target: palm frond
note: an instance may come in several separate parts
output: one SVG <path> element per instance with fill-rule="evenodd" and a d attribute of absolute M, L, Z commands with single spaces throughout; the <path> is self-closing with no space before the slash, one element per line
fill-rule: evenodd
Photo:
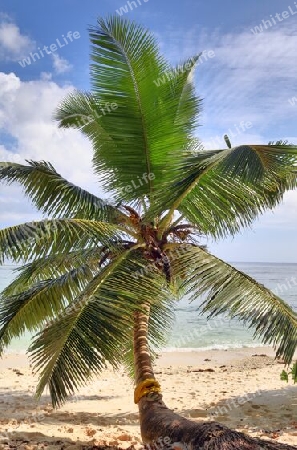
<path fill-rule="evenodd" d="M 175 96 L 178 101 L 176 105 L 176 111 L 172 112 L 175 122 L 175 123 L 180 133 L 181 129 L 181 124 L 189 137 L 196 131 L 198 116 L 201 111 L 202 100 L 196 95 L 193 82 L 192 81 L 196 65 L 199 61 L 200 53 L 187 60 L 180 65 L 172 69 L 173 76 L 170 77 L 170 81 L 168 83 L 171 89 L 171 96 Z M 169 94 L 170 90 L 166 87 L 164 90 L 164 94 Z"/>
<path fill-rule="evenodd" d="M 37 388 L 37 394 L 40 395 L 48 383 L 51 398 L 54 406 L 59 406 L 65 401 L 68 395 L 73 395 L 76 389 L 106 367 L 107 362 L 116 367 L 122 355 L 127 338 L 128 331 L 131 327 L 131 302 L 121 301 L 111 293 L 107 298 L 103 298 L 97 301 L 91 295 L 98 289 L 99 275 L 87 287 L 77 299 L 80 304 L 79 308 L 69 308 L 42 332 L 37 335 L 29 350 L 35 370 L 40 372 L 40 381 Z M 87 303 L 86 299 L 92 303 Z"/>
<path fill-rule="evenodd" d="M 93 273 L 88 265 L 85 264 L 77 268 L 69 271 L 57 278 L 51 279 L 44 279 L 17 293 L 10 296 L 5 295 L 5 291 L 11 291 L 13 286 L 9 286 L 0 296 L 0 352 L 9 345 L 12 339 L 16 337 L 20 337 L 25 331 L 35 331 L 40 330 L 44 327 L 48 320 L 57 316 L 80 292 L 93 277 Z M 19 291 L 21 285 L 17 284 Z M 17 285 L 14 281 L 13 285 Z"/>
<path fill-rule="evenodd" d="M 91 66 L 92 93 L 73 93 L 61 104 L 56 114 L 60 126 L 80 128 L 92 141 L 94 149 L 94 164 L 97 172 L 103 180 L 106 189 L 113 192 L 118 200 L 131 201 L 146 196 L 150 197 L 155 186 L 171 174 L 169 168 L 177 166 L 182 161 L 183 155 L 188 154 L 189 135 L 194 129 L 201 102 L 195 95 L 190 76 L 198 56 L 186 61 L 178 70 L 169 66 L 159 53 L 155 37 L 144 28 L 118 17 L 113 17 L 106 20 L 98 20 L 98 26 L 90 29 L 90 37 L 92 45 L 91 55 L 93 62 Z"/>
<path fill-rule="evenodd" d="M 164 290 L 164 279 L 144 270 L 145 262 L 135 249 L 125 251 L 101 270 L 87 285 L 77 297 L 45 330 L 38 334 L 30 349 L 31 356 L 35 369 L 41 372 L 37 393 L 41 394 L 44 388 L 48 383 L 53 403 L 57 405 L 65 401 L 66 397 L 104 367 L 107 361 L 114 366 L 124 361 L 123 357 L 129 346 L 133 325 L 133 311 L 140 307 L 143 302 L 149 302 L 157 306 L 161 300 L 168 297 L 168 291 Z M 153 314 L 153 330 L 155 321 L 161 321 L 160 311 Z M 153 333 L 154 338 L 159 342 L 161 331 Z"/>
<path fill-rule="evenodd" d="M 54 217 L 68 217 L 115 222 L 123 215 L 117 209 L 101 199 L 81 188 L 69 182 L 61 176 L 49 162 L 41 161 L 27 161 L 29 165 L 24 165 L 8 162 L 0 162 L 0 180 L 9 184 L 16 182 L 20 183 L 24 189 L 24 193 L 29 197 L 38 210 L 48 214 Z"/>
<path fill-rule="evenodd" d="M 96 247 L 92 248 L 80 249 L 64 254 L 62 253 L 54 254 L 50 254 L 44 257 L 35 259 L 31 262 L 23 265 L 14 269 L 16 276 L 12 282 L 2 291 L 1 296 L 6 297 L 11 296 L 21 292 L 27 289 L 32 285 L 40 281 L 56 278 L 61 276 L 69 271 L 87 264 L 93 272 L 99 268 L 99 262 L 102 255 L 103 247 Z"/>
<path fill-rule="evenodd" d="M 40 258 L 15 270 L 20 273 L 0 294 L 0 346 L 1 350 L 8 346 L 13 338 L 21 336 L 26 330 L 31 332 L 42 329 L 50 318 L 54 318 L 64 308 L 71 303 L 74 298 L 78 296 L 95 274 L 101 270 L 99 263 L 103 254 L 105 254 L 105 247 L 98 248 L 94 247 L 75 251 L 68 254 L 50 254 L 44 258 Z M 123 246 L 120 242 L 112 248 L 113 256 L 123 253 Z"/>
<path fill-rule="evenodd" d="M 192 154 L 193 148 L 197 148 L 201 145 L 197 138 L 193 138 L 197 126 L 202 102 L 195 92 L 194 85 L 192 81 L 195 65 L 199 58 L 199 54 L 181 64 L 176 67 L 171 68 L 165 75 L 168 79 L 159 86 L 156 91 L 156 103 L 154 116 L 156 132 L 154 138 L 155 143 L 152 147 L 152 156 L 154 175 L 154 187 L 156 192 L 163 189 L 165 184 L 173 182 L 176 177 L 176 173 L 186 158 Z M 157 104 L 159 109 L 159 117 L 158 115 Z M 155 195 L 152 200 L 155 201 Z"/>
<path fill-rule="evenodd" d="M 0 263 L 1 265 L 6 257 L 16 262 L 28 261 L 35 258 L 44 257 L 49 253 L 54 253 L 69 252 L 76 249 L 81 249 L 90 245 L 107 245 L 112 246 L 112 243 L 120 240 L 122 234 L 126 231 L 114 225 L 103 222 L 98 222 L 89 220 L 73 219 L 59 219 L 47 220 L 26 223 L 16 226 L 10 227 L 0 230 Z"/>
<path fill-rule="evenodd" d="M 201 295 L 206 297 L 202 305 L 202 311 L 210 313 L 210 318 L 222 313 L 241 320 L 254 331 L 254 336 L 260 338 L 264 344 L 269 344 L 277 348 L 276 355 L 283 358 L 287 365 L 291 362 L 297 346 L 297 313 L 279 297 L 247 275 L 209 253 L 205 249 L 195 246 L 185 244 L 179 246 L 172 244 L 167 248 L 173 252 L 172 263 L 173 276 L 183 280 L 182 287 L 192 300 Z"/>
<path fill-rule="evenodd" d="M 166 190 L 167 198 L 160 192 L 159 199 L 159 210 L 169 209 L 160 226 L 166 228 L 172 219 L 175 209 L 183 214 L 187 220 L 198 226 L 203 233 L 218 237 L 236 233 L 244 226 L 248 226 L 260 214 L 278 204 L 287 190 L 292 189 L 297 186 L 297 147 L 291 146 L 241 146 L 231 149 L 212 151 L 203 152 L 191 157 L 184 165 L 178 181 Z"/>

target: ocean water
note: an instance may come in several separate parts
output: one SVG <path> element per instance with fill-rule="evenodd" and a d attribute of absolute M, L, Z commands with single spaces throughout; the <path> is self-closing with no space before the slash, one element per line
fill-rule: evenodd
<path fill-rule="evenodd" d="M 232 320 L 223 316 L 211 320 L 207 320 L 206 316 L 200 314 L 198 310 L 200 298 L 191 303 L 184 297 L 176 306 L 175 311 L 176 320 L 165 347 L 163 351 L 193 351 L 213 349 L 222 349 L 260 346 L 262 341 L 254 339 L 252 330 L 247 329 L 243 324 L 234 319 Z M 245 263 L 232 263 L 232 265 L 242 271 L 256 279 L 258 282 L 263 284 L 285 300 L 297 311 L 297 264 L 257 263 Z M 14 279 L 13 267 L 8 265 L 0 266 L 0 291 Z M 10 347 L 9 351 L 25 351 L 30 342 L 31 336 L 27 333 L 20 339 L 15 340 Z"/>

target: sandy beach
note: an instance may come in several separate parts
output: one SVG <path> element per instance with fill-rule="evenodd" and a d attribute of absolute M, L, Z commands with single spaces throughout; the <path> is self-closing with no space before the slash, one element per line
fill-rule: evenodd
<path fill-rule="evenodd" d="M 281 381 L 279 376 L 284 366 L 274 360 L 272 349 L 265 347 L 224 351 L 218 350 L 198 352 L 162 353 L 156 361 L 156 375 L 162 386 L 164 400 L 167 406 L 184 416 L 197 421 L 216 420 L 230 427 L 248 434 L 297 446 L 297 387 Z M 50 450 L 67 449 L 80 449 L 85 446 L 100 445 L 114 445 L 125 449 L 132 445 L 137 449 L 141 447 L 137 407 L 133 402 L 133 383 L 122 370 L 116 373 L 108 369 L 90 384 L 83 388 L 60 409 L 54 411 L 46 392 L 38 402 L 34 397 L 37 378 L 33 376 L 26 355 L 6 354 L 0 362 L 1 371 L 0 380 L 0 449 L 6 449 L 17 446 L 21 450 L 46 449 Z"/>

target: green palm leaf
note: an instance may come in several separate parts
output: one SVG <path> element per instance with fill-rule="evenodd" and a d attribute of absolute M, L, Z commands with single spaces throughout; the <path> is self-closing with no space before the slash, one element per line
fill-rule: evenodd
<path fill-rule="evenodd" d="M 36 392 L 39 396 L 48 384 L 53 404 L 57 406 L 63 403 L 68 395 L 72 395 L 78 387 L 90 379 L 92 375 L 97 374 L 106 366 L 107 361 L 115 367 L 120 359 L 127 337 L 129 328 L 131 331 L 131 317 L 132 313 L 125 299 L 125 305 L 111 295 L 107 300 L 103 299 L 97 302 L 93 300 L 91 304 L 69 312 L 65 310 L 63 315 L 58 318 L 55 322 L 38 335 L 29 350 L 32 354 L 32 360 L 36 369 L 43 368 L 40 375 L 40 381 Z M 81 296 L 86 295 L 92 300 L 91 285 L 83 292 Z"/>
<path fill-rule="evenodd" d="M 107 362 L 115 366 L 123 361 L 124 355 L 128 352 L 133 326 L 133 313 L 145 301 L 157 305 L 168 296 L 168 291 L 164 290 L 164 278 L 154 276 L 149 272 L 143 271 L 145 263 L 136 250 L 124 252 L 104 268 L 94 277 L 73 301 L 45 330 L 38 334 L 30 348 L 31 358 L 36 369 L 41 371 L 37 394 L 41 394 L 44 388 L 48 383 L 53 403 L 57 405 L 65 401 L 66 397 L 104 367 Z M 161 321 L 160 309 L 164 310 L 161 304 L 159 311 L 153 314 L 151 331 L 155 329 L 155 321 Z M 153 342 L 159 342 L 162 333 L 158 330 L 152 337 Z M 138 275 L 133 278 L 133 272 Z"/>
<path fill-rule="evenodd" d="M 28 165 L 24 165 L 13 163 L 0 163 L 0 180 L 10 184 L 14 182 L 20 183 L 23 187 L 25 193 L 37 208 L 37 209 L 54 217 L 73 217 L 114 222 L 123 215 L 115 208 L 110 205 L 105 201 L 69 182 L 56 172 L 53 166 L 47 162 L 28 161 Z"/>
<path fill-rule="evenodd" d="M 110 246 L 115 242 L 120 239 L 122 233 L 127 231 L 126 230 L 110 224 L 88 220 L 74 219 L 55 219 L 36 222 L 30 222 L 0 230 L 0 265 L 5 258 L 9 258 L 16 262 L 27 261 L 37 257 L 45 257 L 49 252 L 54 253 L 69 252 L 72 250 L 86 247 L 89 245 L 100 245 L 102 244 Z"/>
<path fill-rule="evenodd" d="M 206 296 L 202 310 L 210 313 L 210 317 L 225 313 L 242 321 L 254 330 L 254 337 L 260 337 L 263 343 L 272 345 L 277 348 L 276 356 L 283 358 L 287 365 L 291 362 L 297 347 L 297 314 L 283 300 L 252 278 L 199 247 L 191 245 L 176 246 L 170 244 L 174 254 L 172 269 L 175 275 L 184 279 L 182 287 L 192 300 L 201 295 Z"/>
<path fill-rule="evenodd" d="M 50 254 L 44 257 L 35 259 L 31 262 L 14 269 L 14 271 L 17 275 L 14 279 L 2 292 L 2 296 L 5 297 L 11 296 L 21 292 L 37 282 L 62 276 L 69 271 L 87 264 L 91 271 L 96 271 L 98 268 L 98 264 L 102 255 L 103 247 L 97 247 L 93 248 L 89 248 L 76 250 L 66 253 Z"/>
<path fill-rule="evenodd" d="M 216 237 L 220 237 L 238 232 L 242 227 L 250 225 L 255 218 L 267 209 L 275 206 L 281 201 L 286 190 L 293 189 L 297 183 L 297 147 L 291 146 L 241 146 L 231 149 L 205 152 L 201 151 L 198 155 L 188 158 L 180 172 L 180 180 L 176 182 L 166 190 L 166 200 L 161 192 L 158 198 L 159 205 L 154 207 L 148 214 L 155 214 L 158 207 L 161 210 L 170 209 L 161 224 L 161 228 L 166 228 L 172 219 L 174 211 L 178 210 L 188 220 L 199 227 L 202 232 Z"/>
<path fill-rule="evenodd" d="M 145 29 L 132 23 L 114 17 L 105 21 L 99 20 L 98 27 L 93 27 L 90 31 L 92 46 L 92 60 L 91 73 L 93 89 L 92 94 L 73 93 L 61 104 L 56 114 L 60 127 L 79 127 L 92 140 L 94 149 L 94 164 L 97 171 L 103 179 L 106 189 L 114 192 L 119 200 L 131 201 L 143 196 L 150 196 L 157 185 L 164 183 L 164 179 L 170 176 L 170 168 L 180 164 L 182 157 L 188 153 L 189 135 L 194 129 L 200 105 L 199 99 L 195 96 L 190 76 L 198 56 L 186 61 L 180 70 L 176 71 L 160 56 L 154 36 Z M 109 112 L 104 110 L 105 106 L 115 104 L 115 109 Z M 166 80 L 158 87 L 154 82 L 160 77 Z M 166 74 L 171 74 L 167 79 Z"/>
<path fill-rule="evenodd" d="M 10 285 L 0 296 L 0 351 L 2 352 L 4 347 L 8 346 L 13 338 L 21 336 L 26 330 L 31 332 L 42 329 L 50 318 L 54 318 L 67 305 L 73 300 L 93 277 L 93 273 L 86 264 L 76 269 L 71 270 L 57 278 L 53 279 L 46 279 L 38 282 L 30 286 L 27 290 L 23 288 L 20 293 L 9 296 L 5 295 L 5 291 L 13 290 Z M 20 291 L 20 285 L 17 286 Z"/>

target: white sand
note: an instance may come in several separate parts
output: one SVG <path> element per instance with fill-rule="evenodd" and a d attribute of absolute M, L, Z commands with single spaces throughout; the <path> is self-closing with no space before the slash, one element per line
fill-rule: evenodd
<path fill-rule="evenodd" d="M 268 348 L 182 353 L 163 353 L 156 363 L 156 375 L 163 389 L 163 398 L 167 406 L 184 416 L 199 421 L 212 420 L 212 417 L 230 427 L 251 435 L 286 443 L 297 446 L 297 387 L 280 381 L 279 375 L 284 366 L 275 362 L 272 357 L 274 352 Z M 0 362 L 1 371 L 0 380 L 0 449 L 5 449 L 17 440 L 19 450 L 31 450 L 42 448 L 53 450 L 64 448 L 78 449 L 83 445 L 118 445 L 125 449 L 132 444 L 138 449 L 141 445 L 137 407 L 133 402 L 133 384 L 123 371 L 116 373 L 106 371 L 90 385 L 82 389 L 60 409 L 53 411 L 48 395 L 44 394 L 38 403 L 33 397 L 37 380 L 32 374 L 26 357 L 19 355 L 6 355 Z M 212 368 L 213 371 L 198 371 Z M 258 356 L 263 354 L 272 356 Z"/>

